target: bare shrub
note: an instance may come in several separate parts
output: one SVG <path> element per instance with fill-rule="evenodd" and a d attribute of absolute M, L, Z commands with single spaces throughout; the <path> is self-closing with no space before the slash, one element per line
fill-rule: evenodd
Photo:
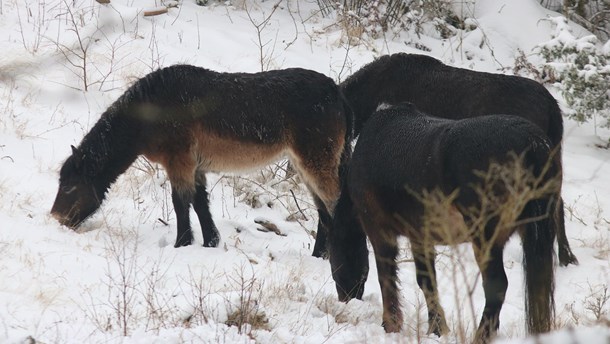
<path fill-rule="evenodd" d="M 212 314 L 214 313 L 207 301 L 212 293 L 212 283 L 206 281 L 211 281 L 224 277 L 222 276 L 212 276 L 212 273 L 207 271 L 196 275 L 189 266 L 188 279 L 182 279 L 188 287 L 183 290 L 184 294 L 187 295 L 188 303 L 192 310 L 184 320 L 184 325 L 189 326 L 196 325 L 202 325 L 206 323 L 210 320 Z"/>
<path fill-rule="evenodd" d="M 596 322 L 610 324 L 610 319 L 607 314 L 610 303 L 610 292 L 607 284 L 600 285 L 594 286 L 589 285 L 590 294 L 585 298 L 584 303 L 584 308 L 591 312 Z"/>
<path fill-rule="evenodd" d="M 259 61 L 261 72 L 270 69 L 270 66 L 273 60 L 273 56 L 275 48 L 275 42 L 277 42 L 277 34 L 275 39 L 270 47 L 269 46 L 272 40 L 263 41 L 263 32 L 269 24 L 272 17 L 283 0 L 280 0 L 272 6 L 271 12 L 267 15 L 263 14 L 263 18 L 261 20 L 257 20 L 253 17 L 250 9 L 244 4 L 246 13 L 249 20 L 256 30 L 257 38 L 256 42 L 259 54 Z"/>
<path fill-rule="evenodd" d="M 447 245 L 448 249 L 440 250 L 440 255 L 447 257 L 451 283 L 454 292 L 455 313 L 459 315 L 454 327 L 460 342 L 471 342 L 478 322 L 475 304 L 473 297 L 481 276 L 479 268 L 474 276 L 467 266 L 474 261 L 466 258 L 470 251 L 462 243 L 471 242 L 473 238 L 479 238 L 481 248 L 475 251 L 476 260 L 482 267 L 490 260 L 491 250 L 498 240 L 507 240 L 500 237 L 506 233 L 512 233 L 516 228 L 541 218 L 520 218 L 527 204 L 531 201 L 546 197 L 555 193 L 559 186 L 557 178 L 543 179 L 550 167 L 550 160 L 545 166 L 539 176 L 535 176 L 532 171 L 523 165 L 524 155 L 510 154 L 508 161 L 501 163 L 492 162 L 487 171 L 475 171 L 482 181 L 472 187 L 478 196 L 479 204 L 467 209 L 459 209 L 459 214 L 453 205 L 460 190 L 447 194 L 437 189 L 419 194 L 412 192 L 420 201 L 424 207 L 423 228 L 423 237 L 427 250 L 435 251 L 434 244 L 439 241 Z M 497 223 L 493 236 L 485 241 L 485 228 L 492 221 Z M 551 209 L 547 209 L 547 214 L 542 216 L 551 216 Z M 465 295 L 466 299 L 461 299 L 460 294 Z M 437 284 L 434 288 L 439 289 Z"/>
<path fill-rule="evenodd" d="M 373 1 L 359 0 L 340 1 L 328 0 L 318 0 L 318 4 L 323 14 L 327 15 L 334 11 L 337 13 L 337 23 L 347 37 L 350 44 L 360 44 L 365 36 L 372 39 L 380 38 L 389 31 L 399 32 L 406 29 L 413 29 L 419 35 L 423 30 L 424 24 L 431 24 L 443 39 L 455 35 L 457 28 L 464 28 L 463 20 L 452 11 L 451 0 L 377 0 Z"/>
<path fill-rule="evenodd" d="M 244 203 L 253 208 L 267 207 L 274 208 L 278 206 L 288 211 L 287 221 L 296 221 L 304 228 L 301 223 L 302 220 L 306 221 L 312 218 L 316 218 L 316 208 L 307 192 L 306 188 L 299 180 L 298 175 L 293 175 L 289 167 L 289 161 L 285 160 L 280 162 L 270 165 L 256 172 L 244 175 L 226 175 L 222 177 L 222 182 L 232 188 L 233 192 L 234 205 L 238 202 Z"/>
<path fill-rule="evenodd" d="M 99 90 L 109 90 L 114 88 L 112 76 L 125 57 L 118 54 L 119 50 L 132 42 L 134 38 L 124 41 L 124 34 L 112 39 L 104 32 L 103 28 L 99 26 L 99 13 L 94 5 L 89 6 L 79 1 L 68 2 L 67 0 L 61 0 L 56 10 L 61 12 L 54 19 L 59 29 L 65 26 L 64 31 L 70 34 L 59 35 L 55 38 L 46 37 L 55 46 L 57 51 L 63 58 L 66 64 L 66 68 L 80 81 L 80 86 L 66 86 L 89 91 L 93 85 Z M 96 54 L 92 52 L 97 45 L 104 49 L 105 54 Z M 105 87 L 109 82 L 113 86 Z M 106 66 L 101 69 L 101 65 Z"/>
<path fill-rule="evenodd" d="M 242 265 L 239 269 L 235 269 L 235 274 L 228 277 L 231 288 L 238 291 L 238 300 L 236 304 L 231 304 L 230 307 L 234 310 L 228 314 L 228 318 L 225 324 L 229 326 L 236 326 L 240 334 L 244 333 L 252 336 L 252 331 L 259 329 L 269 330 L 269 321 L 259 302 L 263 288 L 262 283 L 254 276 L 254 272 L 248 275 L 245 270 L 245 266 Z"/>
<path fill-rule="evenodd" d="M 164 268 L 161 262 L 166 260 L 161 256 L 151 264 L 140 260 L 139 241 L 137 231 L 126 228 L 108 228 L 110 233 L 105 245 L 107 264 L 103 286 L 106 290 L 104 298 L 99 298 L 89 291 L 85 314 L 101 332 L 119 332 L 123 337 L 132 334 L 133 330 L 140 327 L 157 332 L 163 328 L 173 327 L 180 323 L 178 308 L 172 295 L 164 292 L 166 277 L 171 261 Z"/>

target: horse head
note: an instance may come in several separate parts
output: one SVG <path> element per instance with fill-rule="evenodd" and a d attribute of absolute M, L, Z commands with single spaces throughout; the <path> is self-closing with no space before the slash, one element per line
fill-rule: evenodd
<path fill-rule="evenodd" d="M 86 155 L 80 150 L 72 146 L 72 154 L 64 163 L 60 171 L 60 181 L 58 192 L 51 210 L 51 215 L 58 220 L 61 224 L 74 229 L 80 225 L 84 220 L 95 212 L 100 207 L 104 193 L 103 189 L 99 190 L 92 178 L 86 173 L 85 162 Z"/>

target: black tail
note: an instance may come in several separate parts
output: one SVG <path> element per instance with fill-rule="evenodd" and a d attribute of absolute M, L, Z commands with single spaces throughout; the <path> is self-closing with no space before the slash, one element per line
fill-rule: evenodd
<path fill-rule="evenodd" d="M 344 147 L 339 167 L 339 174 L 341 193 L 347 197 L 348 192 L 347 189 L 347 175 L 352 153 L 352 143 L 356 136 L 355 127 L 355 114 L 343 92 L 341 92 L 341 96 L 346 120 L 346 127 Z M 349 200 L 351 207 L 351 200 Z"/>
<path fill-rule="evenodd" d="M 550 331 L 554 321 L 554 253 L 553 247 L 556 234 L 560 223 L 556 215 L 558 203 L 560 203 L 560 182 L 561 164 L 560 159 L 556 159 L 550 141 L 541 135 L 533 136 L 536 142 L 526 154 L 526 161 L 534 167 L 533 172 L 535 176 L 541 176 L 541 184 L 534 187 L 551 186 L 547 193 L 539 198 L 528 202 L 522 215 L 522 219 L 532 219 L 526 225 L 522 238 L 524 255 L 523 263 L 525 278 L 525 307 L 528 333 L 540 333 Z"/>
<path fill-rule="evenodd" d="M 544 199 L 530 201 L 527 205 L 524 212 L 524 218 L 535 218 L 539 220 L 527 223 L 523 239 L 524 258 L 523 262 L 525 277 L 525 305 L 528 333 L 534 333 L 548 332 L 554 323 L 554 270 L 553 259 L 554 255 L 553 248 L 557 223 L 553 211 L 557 202 L 555 195 Z"/>
<path fill-rule="evenodd" d="M 341 93 L 341 99 L 343 104 L 344 112 L 346 120 L 346 127 L 345 138 L 344 151 L 342 156 L 341 165 L 339 173 L 342 181 L 345 179 L 346 173 L 346 167 L 348 163 L 351 156 L 352 150 L 352 141 L 356 138 L 355 125 L 355 120 L 356 122 L 355 114 L 353 110 L 342 91 Z"/>
<path fill-rule="evenodd" d="M 550 112 L 548 116 L 550 122 L 548 128 L 547 135 L 551 142 L 553 147 L 556 147 L 561 145 L 563 134 L 563 116 L 561 110 L 556 102 L 553 98 L 552 108 L 548 111 Z M 561 152 L 559 151 L 555 153 L 561 156 Z"/>

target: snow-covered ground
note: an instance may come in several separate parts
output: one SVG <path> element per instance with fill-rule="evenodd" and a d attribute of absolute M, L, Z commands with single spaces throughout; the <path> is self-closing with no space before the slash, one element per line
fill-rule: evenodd
<path fill-rule="evenodd" d="M 425 309 L 410 261 L 399 264 L 406 323 L 401 334 L 385 334 L 381 325 L 381 295 L 373 263 L 362 301 L 338 302 L 328 261 L 309 256 L 315 239 L 308 233 L 316 228 L 316 214 L 304 188 L 289 181 L 269 182 L 276 165 L 240 178 L 213 174 L 208 180 L 212 212 L 223 238 L 218 248 L 203 248 L 197 217 L 191 216 L 198 245 L 174 249 L 175 223 L 168 182 L 158 167 L 139 160 L 110 190 L 105 204 L 76 232 L 61 226 L 48 214 L 57 190 L 58 168 L 103 112 L 134 80 L 157 68 L 177 63 L 187 63 L 225 72 L 247 72 L 300 66 L 324 73 L 338 81 L 381 54 L 398 52 L 427 53 L 455 66 L 493 72 L 510 72 L 519 49 L 530 55 L 532 47 L 551 38 L 552 28 L 546 16 L 557 16 L 530 0 L 455 2 L 455 8 L 478 27 L 443 40 L 430 23 L 418 36 L 412 30 L 364 41 L 348 48 L 344 34 L 333 18 L 319 15 L 316 1 L 283 0 L 274 12 L 275 1 L 234 0 L 200 7 L 192 0 L 182 0 L 166 14 L 146 18 L 143 13 L 163 4 L 159 0 L 112 0 L 109 6 L 90 0 L 0 0 L 0 343 L 40 342 L 45 343 L 182 343 L 324 343 L 463 343 L 477 325 L 484 301 L 470 247 L 442 248 L 438 265 L 441 296 L 452 332 L 443 338 L 426 335 Z M 610 151 L 596 146 L 607 142 L 610 132 L 566 119 L 564 149 L 565 180 L 563 189 L 567 210 L 567 233 L 580 265 L 556 268 L 557 331 L 538 339 L 525 339 L 520 240 L 512 240 L 504 251 L 509 288 L 502 312 L 499 343 L 610 343 L 610 214 Z M 257 218 L 273 221 L 284 235 L 258 231 Z M 251 325 L 229 326 L 237 310 L 250 314 Z M 87 93 L 82 75 L 83 50 L 86 50 Z M 82 50 L 77 36 L 86 43 L 88 37 L 95 37 Z M 585 32 L 574 26 L 576 36 Z M 295 198 L 306 216 L 296 208 Z M 429 53 L 415 48 L 425 46 Z"/>

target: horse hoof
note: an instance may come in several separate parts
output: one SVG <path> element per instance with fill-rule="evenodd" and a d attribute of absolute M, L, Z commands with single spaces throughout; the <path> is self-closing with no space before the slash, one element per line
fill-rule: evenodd
<path fill-rule="evenodd" d="M 440 324 L 436 323 L 434 324 L 429 324 L 429 328 L 427 332 L 428 335 L 433 334 L 437 336 L 438 337 L 440 337 L 449 332 L 449 330 L 446 324 Z"/>
<path fill-rule="evenodd" d="M 439 337 L 449 332 L 449 329 L 446 323 L 444 316 L 440 314 L 436 314 L 432 313 L 434 314 L 429 315 L 428 324 L 428 328 L 427 335 L 433 334 Z"/>
<path fill-rule="evenodd" d="M 203 247 L 207 247 L 212 248 L 218 247 L 220 240 L 220 238 L 218 237 L 215 238 L 206 242 L 204 242 Z"/>
<path fill-rule="evenodd" d="M 571 264 L 574 265 L 579 265 L 578 259 L 576 257 L 571 251 L 566 251 L 568 252 L 560 252 L 559 255 L 559 262 L 561 266 L 567 266 Z"/>
<path fill-rule="evenodd" d="M 388 333 L 399 333 L 401 330 L 401 325 L 400 325 L 396 323 L 388 323 L 384 321 L 383 323 L 382 321 L 382 327 L 384 327 L 385 332 Z"/>
<path fill-rule="evenodd" d="M 329 255 L 327 250 L 317 250 L 314 249 L 313 253 L 312 251 L 312 255 L 313 257 L 325 259 L 325 260 L 329 258 Z"/>
<path fill-rule="evenodd" d="M 187 246 L 191 245 L 192 244 L 192 240 L 182 240 L 180 241 L 176 241 L 175 245 L 173 246 L 176 248 Z"/>

